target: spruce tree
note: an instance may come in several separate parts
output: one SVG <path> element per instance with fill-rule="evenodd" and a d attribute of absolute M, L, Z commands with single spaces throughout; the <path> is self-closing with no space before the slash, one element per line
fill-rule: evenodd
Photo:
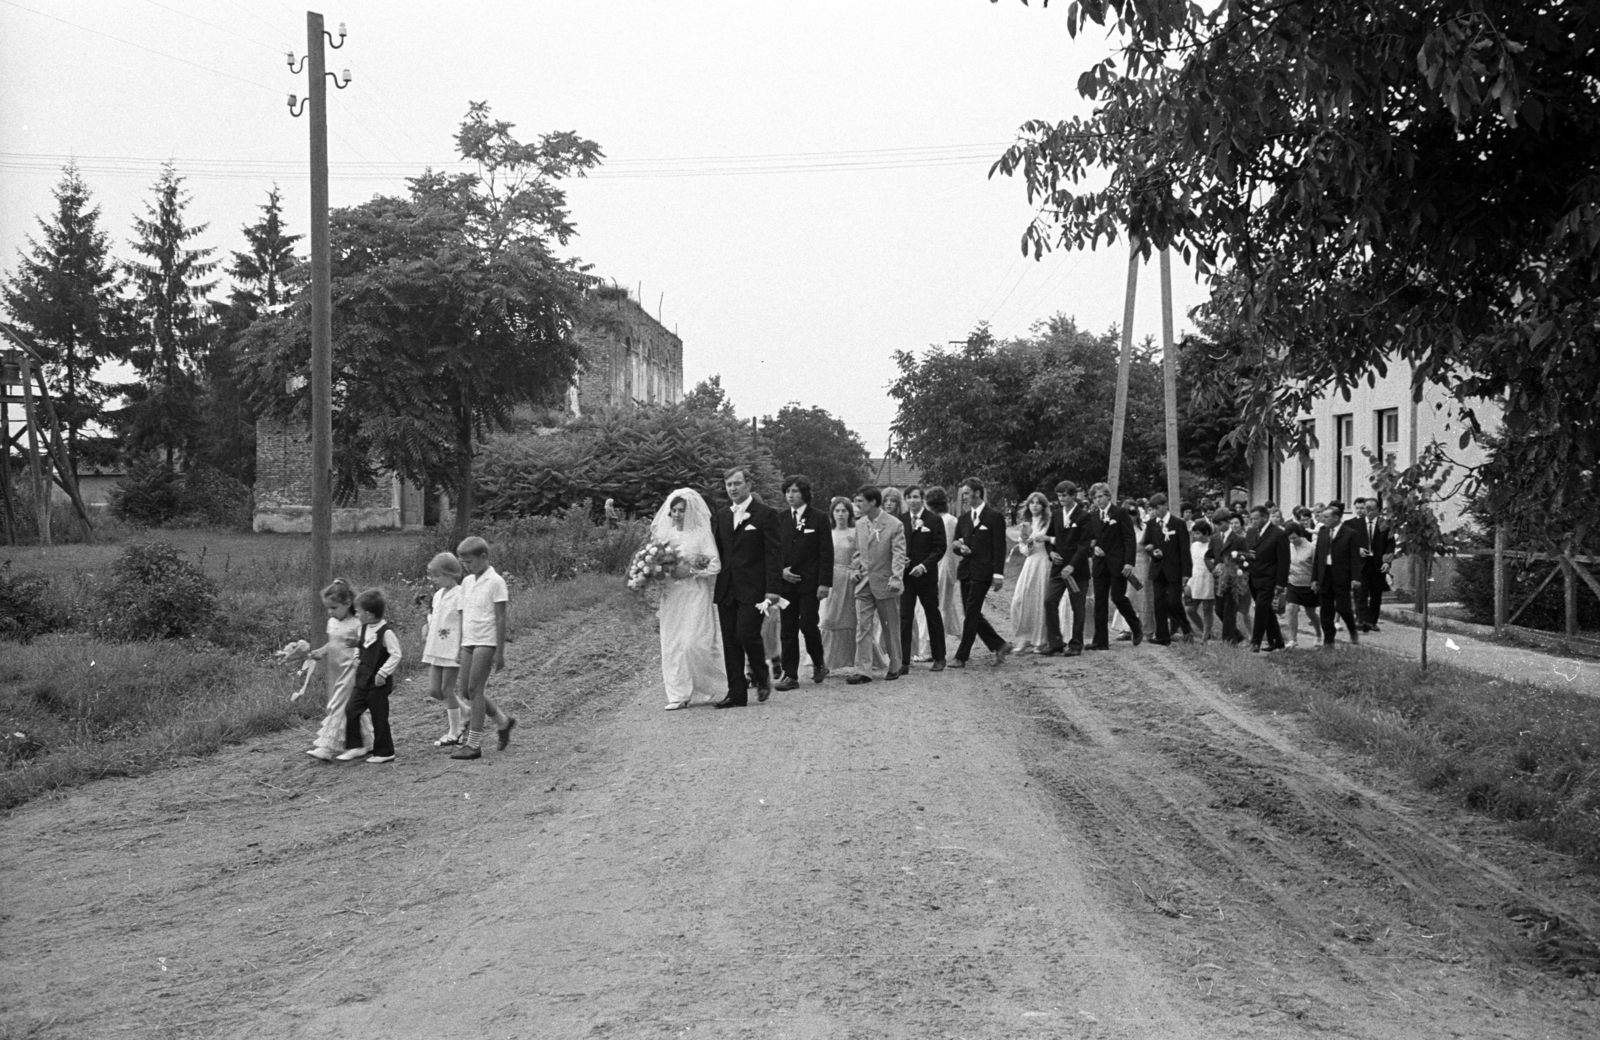
<path fill-rule="evenodd" d="M 100 211 L 74 163 L 68 162 L 53 192 L 57 208 L 50 219 L 39 218 L 43 242 L 29 238 L 27 251 L 21 253 L 17 270 L 0 284 L 0 299 L 16 324 L 31 337 L 44 357 L 46 379 L 65 433 L 70 464 L 75 468 L 89 446 L 82 431 L 102 417 L 109 390 L 96 376 L 103 363 L 121 357 L 128 315 L 122 300 L 122 275 L 108 254 L 108 237 L 99 225 Z"/>
<path fill-rule="evenodd" d="M 199 378 L 215 327 L 206 298 L 216 282 L 202 280 L 216 268 L 211 248 L 192 249 L 186 244 L 207 230 L 208 225 L 187 226 L 184 213 L 190 198 L 169 162 L 153 187 L 154 197 L 144 218 L 135 218 L 133 249 L 147 260 L 127 264 L 134 296 L 134 311 L 138 327 L 127 355 L 140 379 L 124 388 L 129 403 L 119 416 L 125 451 L 135 454 L 154 449 L 161 449 L 170 468 L 177 453 L 188 449 L 200 431 L 197 406 L 201 388 Z"/>

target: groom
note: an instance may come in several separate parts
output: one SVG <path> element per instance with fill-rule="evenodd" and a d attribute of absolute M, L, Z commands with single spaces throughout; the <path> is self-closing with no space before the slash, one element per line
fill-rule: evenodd
<path fill-rule="evenodd" d="M 752 497 L 749 478 L 743 466 L 727 469 L 724 480 L 730 506 L 718 509 L 713 532 L 722 568 L 716 578 L 714 598 L 718 611 L 728 685 L 727 696 L 713 704 L 716 708 L 746 707 L 748 699 L 747 661 L 750 673 L 756 677 L 759 701 L 766 701 L 771 693 L 771 678 L 763 647 L 762 630 L 763 615 L 758 605 L 777 603 L 782 567 L 780 524 L 777 513 Z"/>

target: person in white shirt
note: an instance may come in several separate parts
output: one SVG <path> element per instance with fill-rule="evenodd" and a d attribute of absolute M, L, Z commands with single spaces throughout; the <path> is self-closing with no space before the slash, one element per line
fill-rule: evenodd
<path fill-rule="evenodd" d="M 516 719 L 506 715 L 486 696 L 486 684 L 491 671 L 498 672 L 504 670 L 508 602 L 509 594 L 505 581 L 489 563 L 489 545 L 480 537 L 472 536 L 459 543 L 457 555 L 467 573 L 462 585 L 461 673 L 468 689 L 471 710 L 466 741 L 451 755 L 452 759 L 470 760 L 481 758 L 481 747 L 486 717 L 496 724 L 499 751 L 507 748 Z"/>

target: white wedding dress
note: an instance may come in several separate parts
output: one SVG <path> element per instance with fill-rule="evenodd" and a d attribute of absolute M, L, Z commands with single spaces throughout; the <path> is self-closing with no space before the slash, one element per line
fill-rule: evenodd
<path fill-rule="evenodd" d="M 673 544 L 682 560 L 704 556 L 703 566 L 691 567 L 689 576 L 670 580 L 664 586 L 658 611 L 663 682 L 668 706 L 688 704 L 697 692 L 707 700 L 714 700 L 726 694 L 727 684 L 717 615 L 713 601 L 714 582 L 721 565 L 711 529 L 711 514 L 701 495 L 690 489 L 681 489 L 670 494 L 652 524 L 652 538 Z M 681 498 L 687 503 L 682 529 L 673 524 L 670 514 L 671 503 Z"/>

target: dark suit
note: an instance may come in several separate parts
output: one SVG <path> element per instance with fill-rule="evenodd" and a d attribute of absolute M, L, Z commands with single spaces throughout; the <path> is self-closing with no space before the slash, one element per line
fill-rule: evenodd
<path fill-rule="evenodd" d="M 1240 607 L 1240 599 L 1235 579 L 1230 579 L 1227 583 L 1219 586 L 1216 591 L 1216 610 L 1222 617 L 1222 639 L 1229 644 L 1243 643 L 1243 636 L 1239 633 L 1238 618 Z M 1240 554 L 1240 558 L 1233 561 L 1236 569 L 1248 569 L 1241 556 L 1249 550 L 1244 534 L 1230 531 L 1224 534 L 1214 535 L 1212 539 L 1213 554 L 1218 563 L 1227 562 L 1234 553 Z"/>
<path fill-rule="evenodd" d="M 781 663 L 784 674 L 791 678 L 798 678 L 800 640 L 803 635 L 808 655 L 814 668 L 824 666 L 824 653 L 819 624 L 818 586 L 832 581 L 834 563 L 832 538 L 827 515 L 807 504 L 802 510 L 798 524 L 793 510 L 785 509 L 778 513 L 782 567 L 799 575 L 798 582 L 781 579 L 780 594 L 789 604 L 781 611 Z"/>
<path fill-rule="evenodd" d="M 1123 567 L 1133 565 L 1136 559 L 1137 543 L 1132 517 L 1118 505 L 1108 505 L 1105 515 L 1092 509 L 1086 521 L 1091 549 L 1100 548 L 1105 555 L 1094 558 L 1095 622 L 1093 646 L 1102 649 L 1109 647 L 1109 608 L 1114 604 L 1134 635 L 1142 634 L 1140 621 L 1127 596 L 1127 579 L 1122 572 Z"/>
<path fill-rule="evenodd" d="M 1319 591 L 1321 621 L 1324 643 L 1332 644 L 1336 630 L 1335 615 L 1344 620 L 1353 643 L 1359 642 L 1351 598 L 1352 584 L 1360 579 L 1362 560 L 1361 552 L 1366 543 L 1364 530 L 1357 523 L 1343 522 L 1334 535 L 1331 528 L 1325 526 L 1318 532 L 1313 569 L 1313 584 Z"/>
<path fill-rule="evenodd" d="M 1362 586 L 1357 605 L 1358 620 L 1365 626 L 1376 628 L 1379 622 L 1384 586 L 1383 561 L 1384 556 L 1394 551 L 1395 541 L 1391 530 L 1381 517 L 1369 523 L 1365 517 L 1351 522 L 1358 524 L 1366 538 L 1370 556 L 1364 558 L 1361 573 Z"/>
<path fill-rule="evenodd" d="M 902 668 L 911 661 L 915 606 L 921 602 L 928 629 L 932 659 L 943 662 L 946 658 L 945 629 L 939 606 L 939 564 L 946 551 L 946 537 L 942 516 L 925 507 L 919 514 L 900 514 L 899 518 L 905 527 L 907 538 L 907 561 L 900 607 L 900 635 L 902 646 Z M 920 565 L 926 569 L 922 575 L 914 577 L 911 570 Z"/>
<path fill-rule="evenodd" d="M 736 704 L 747 703 L 746 661 L 760 688 L 770 687 L 771 679 L 762 641 L 762 614 L 755 608 L 769 593 L 782 594 L 780 515 L 753 497 L 747 500 L 747 516 L 735 529 L 732 506 L 719 508 L 714 533 L 721 563 L 713 597 L 718 609 L 728 683 L 728 700 Z"/>
<path fill-rule="evenodd" d="M 1155 640 L 1163 644 L 1170 642 L 1173 621 L 1186 636 L 1192 636 L 1192 629 L 1183 607 L 1182 595 L 1184 586 L 1192 571 L 1192 555 L 1190 551 L 1188 526 L 1183 520 L 1168 513 L 1159 523 L 1153 519 L 1146 524 L 1142 542 L 1150 551 L 1149 575 L 1155 602 L 1156 625 Z"/>
<path fill-rule="evenodd" d="M 1249 568 L 1249 577 L 1255 613 L 1251 644 L 1259 647 L 1265 639 L 1269 649 L 1282 649 L 1285 645 L 1275 609 L 1274 597 L 1287 587 L 1289 568 L 1289 539 L 1283 528 L 1269 522 L 1258 532 L 1247 535 L 1247 546 L 1252 552 Z"/>
<path fill-rule="evenodd" d="M 1090 582 L 1090 545 L 1085 522 L 1088 512 L 1082 504 L 1075 504 L 1071 512 L 1059 511 L 1054 515 L 1048 533 L 1048 550 L 1063 561 L 1057 565 L 1052 557 L 1046 603 L 1046 619 L 1049 650 L 1063 650 L 1063 634 L 1060 627 L 1059 608 L 1061 597 L 1067 596 L 1073 612 L 1073 632 L 1065 647 L 1073 652 L 1082 651 L 1085 620 L 1085 585 Z M 1065 569 L 1072 566 L 1072 576 L 1078 588 L 1075 592 L 1068 587 Z"/>
<path fill-rule="evenodd" d="M 983 607 L 995 573 L 1002 573 L 1007 554 L 1005 517 L 999 512 L 984 503 L 976 524 L 970 509 L 959 515 L 955 535 L 967 548 L 957 568 L 957 576 L 961 586 L 965 618 L 962 636 L 955 655 L 956 660 L 965 662 L 969 657 L 974 641 L 980 638 L 990 651 L 995 651 L 1006 644 L 983 615 Z"/>

